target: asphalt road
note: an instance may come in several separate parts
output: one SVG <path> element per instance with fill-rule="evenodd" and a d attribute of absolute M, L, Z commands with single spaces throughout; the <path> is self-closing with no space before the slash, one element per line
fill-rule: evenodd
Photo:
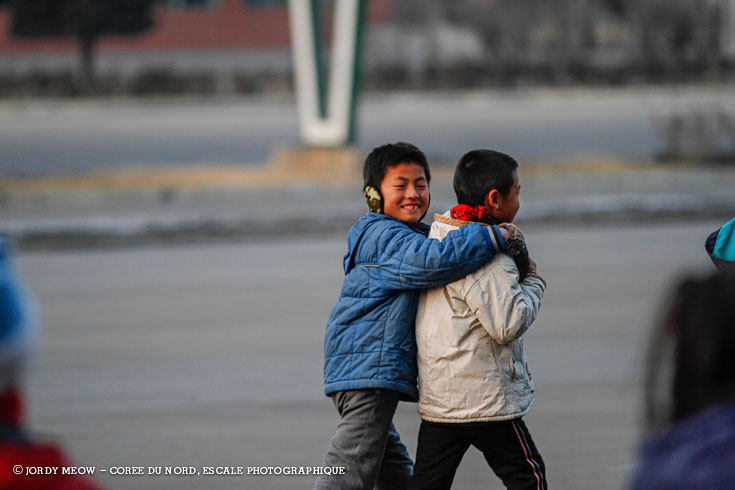
<path fill-rule="evenodd" d="M 497 148 L 523 160 L 554 160 L 584 156 L 648 158 L 660 151 L 665 143 L 659 126 L 669 115 L 735 110 L 735 91 L 730 87 L 695 86 L 679 88 L 522 90 L 416 94 L 365 95 L 361 102 L 358 117 L 358 146 L 365 151 L 387 142 L 405 140 L 420 146 L 432 160 L 456 161 L 467 149 L 488 147 Z M 137 166 L 156 167 L 216 164 L 250 165 L 267 162 L 276 146 L 300 146 L 295 104 L 292 100 L 259 97 L 222 100 L 194 99 L 106 100 L 73 102 L 25 101 L 0 103 L 0 172 L 15 175 L 80 172 L 92 169 Z"/>
<path fill-rule="evenodd" d="M 344 239 L 297 239 L 213 245 L 21 254 L 16 258 L 20 270 L 42 305 L 44 328 L 42 347 L 28 381 L 32 427 L 63 441 L 77 464 L 95 467 L 97 481 L 111 489 L 216 489 L 243 488 L 282 490 L 311 488 L 312 476 L 114 476 L 108 470 L 119 467 L 202 467 L 318 466 L 339 418 L 329 400 L 321 394 L 322 337 L 325 320 L 340 286 Z M 671 279 L 685 270 L 712 270 L 702 248 L 706 237 L 720 222 L 550 228 L 529 224 L 525 231 L 530 250 L 549 286 L 539 318 L 526 337 L 530 365 L 536 378 L 537 400 L 526 420 L 547 463 L 550 486 L 569 490 L 623 488 L 635 461 L 634 449 L 639 433 L 641 359 L 652 318 Z M 455 480 L 454 489 L 502 488 L 476 450 L 469 450 Z M 401 404 L 395 423 L 414 455 L 419 421 L 414 404 Z"/>

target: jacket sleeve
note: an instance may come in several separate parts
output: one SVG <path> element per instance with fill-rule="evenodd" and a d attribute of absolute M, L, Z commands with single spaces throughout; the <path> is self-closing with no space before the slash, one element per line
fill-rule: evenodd
<path fill-rule="evenodd" d="M 471 286 L 465 297 L 467 304 L 476 317 L 494 340 L 502 345 L 506 344 L 522 336 L 534 321 L 540 308 L 546 286 L 545 282 L 539 276 L 530 276 L 518 283 L 519 274 L 515 263 L 511 260 L 504 260 L 500 259 L 487 269 L 483 275 Z"/>
<path fill-rule="evenodd" d="M 392 226 L 385 229 L 378 238 L 378 263 L 382 288 L 389 290 L 423 289 L 441 286 L 463 277 L 489 261 L 497 253 L 504 248 L 504 241 L 496 226 L 488 227 L 472 224 L 450 232 L 442 241 L 426 237 L 402 225 Z"/>

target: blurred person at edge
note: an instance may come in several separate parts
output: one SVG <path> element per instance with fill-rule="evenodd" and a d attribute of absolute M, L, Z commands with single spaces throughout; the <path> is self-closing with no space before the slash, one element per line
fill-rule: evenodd
<path fill-rule="evenodd" d="M 720 228 L 709 235 L 705 244 L 705 248 L 710 258 L 718 269 L 723 272 L 728 272 L 735 273 L 735 217 Z"/>
<path fill-rule="evenodd" d="M 50 475 L 26 474 L 26 468 L 59 468 L 71 465 L 61 448 L 51 443 L 37 441 L 29 435 L 23 424 L 24 410 L 22 392 L 22 381 L 29 359 L 34 351 L 38 335 L 37 314 L 29 294 L 25 291 L 15 273 L 7 245 L 0 236 L 0 490 L 95 490 L 99 488 L 90 479 L 77 475 L 62 475 L 60 469 Z"/>
<path fill-rule="evenodd" d="M 735 274 L 719 272 L 703 278 L 691 277 L 683 279 L 674 290 L 651 340 L 646 378 L 646 423 L 650 438 L 641 447 L 639 467 L 633 477 L 632 488 L 636 490 L 691 490 L 695 489 L 722 490 L 735 488 Z"/>

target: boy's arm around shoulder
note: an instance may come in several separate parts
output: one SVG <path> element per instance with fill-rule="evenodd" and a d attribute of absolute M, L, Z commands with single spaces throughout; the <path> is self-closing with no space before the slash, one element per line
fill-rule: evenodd
<path fill-rule="evenodd" d="M 389 290 L 423 289 L 441 286 L 456 280 L 474 271 L 492 259 L 494 255 L 505 248 L 505 243 L 499 229 L 495 226 L 487 227 L 471 224 L 452 231 L 442 240 L 428 238 L 400 223 L 384 229 L 378 237 L 378 262 L 382 287 Z"/>
<path fill-rule="evenodd" d="M 519 282 L 519 272 L 512 258 L 504 255 L 493 261 L 475 283 L 471 285 L 465 296 L 465 301 L 492 338 L 501 345 L 506 344 L 522 336 L 534 321 L 539 311 L 546 287 L 546 282 L 534 272 Z"/>

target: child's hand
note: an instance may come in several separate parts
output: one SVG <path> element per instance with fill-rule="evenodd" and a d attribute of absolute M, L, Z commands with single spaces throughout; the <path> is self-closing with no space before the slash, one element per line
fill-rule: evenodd
<path fill-rule="evenodd" d="M 504 252 L 513 257 L 516 257 L 523 254 L 526 247 L 524 237 L 520 230 L 514 225 L 510 223 L 501 223 L 498 227 L 502 236 L 503 236 L 506 246 Z"/>
<path fill-rule="evenodd" d="M 529 268 L 527 277 L 534 277 L 540 279 L 546 286 L 546 281 L 538 275 L 537 268 L 538 267 L 535 261 L 529 257 L 528 258 Z"/>
<path fill-rule="evenodd" d="M 510 223 L 503 223 L 497 226 L 501 232 L 508 231 L 508 238 L 504 238 L 506 247 L 505 252 L 513 258 L 519 271 L 519 280 L 523 280 L 529 273 L 535 273 L 535 262 L 533 263 L 534 269 L 531 269 L 531 264 L 529 255 L 525 243 L 525 239 L 519 228 Z"/>

